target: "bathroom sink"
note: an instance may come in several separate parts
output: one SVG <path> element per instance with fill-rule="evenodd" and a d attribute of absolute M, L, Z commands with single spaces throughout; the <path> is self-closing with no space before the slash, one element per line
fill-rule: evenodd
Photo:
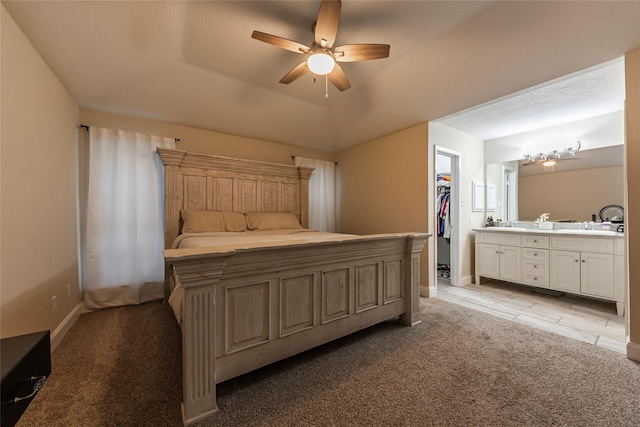
<path fill-rule="evenodd" d="M 614 231 L 606 230 L 584 230 L 571 229 L 567 230 L 555 230 L 559 233 L 575 234 L 594 235 L 616 235 L 618 234 Z"/>

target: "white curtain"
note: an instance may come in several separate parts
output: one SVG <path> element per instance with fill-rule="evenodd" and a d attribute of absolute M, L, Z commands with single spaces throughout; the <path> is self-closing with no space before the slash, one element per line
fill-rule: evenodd
<path fill-rule="evenodd" d="M 296 166 L 310 167 L 315 168 L 309 181 L 309 228 L 322 231 L 335 232 L 335 163 L 327 161 L 307 158 L 296 156 L 295 161 Z"/>
<path fill-rule="evenodd" d="M 88 164 L 85 173 L 85 212 L 83 252 L 84 267 L 83 275 L 84 309 L 89 310 L 107 307 L 142 303 L 163 297 L 163 285 L 164 265 L 163 256 L 164 240 L 163 169 L 161 161 L 155 151 L 157 147 L 175 148 L 175 139 L 90 126 Z"/>

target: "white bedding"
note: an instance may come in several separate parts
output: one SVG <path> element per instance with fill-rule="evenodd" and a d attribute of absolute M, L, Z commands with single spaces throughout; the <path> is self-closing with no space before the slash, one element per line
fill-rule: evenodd
<path fill-rule="evenodd" d="M 261 230 L 238 232 L 215 232 L 183 233 L 176 238 L 172 245 L 172 249 L 179 249 L 199 247 L 213 247 L 227 250 L 248 248 L 260 246 L 277 246 L 282 244 L 312 242 L 347 240 L 353 237 L 353 235 L 323 232 L 307 229 L 280 229 L 276 230 Z M 180 283 L 172 284 L 171 294 L 168 301 L 179 323 L 182 324 L 182 304 L 184 291 Z"/>
<path fill-rule="evenodd" d="M 299 243 L 307 241 L 310 242 L 337 240 L 341 240 L 353 236 L 344 234 L 323 232 L 307 229 L 279 229 L 277 230 L 262 230 L 238 232 L 215 232 L 185 233 L 178 236 L 174 241 L 172 247 L 173 249 L 199 247 L 218 247 L 223 246 L 227 248 L 231 247 L 237 249 L 254 246 L 254 244 L 295 242 Z"/>

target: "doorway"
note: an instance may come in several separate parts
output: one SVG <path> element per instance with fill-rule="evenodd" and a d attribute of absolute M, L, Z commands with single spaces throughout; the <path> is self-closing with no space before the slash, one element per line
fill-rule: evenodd
<path fill-rule="evenodd" d="M 436 265 L 434 282 L 443 281 L 455 286 L 460 286 L 460 244 L 459 231 L 460 209 L 459 186 L 460 153 L 440 146 L 435 146 L 435 174 L 434 179 L 435 187 L 435 226 L 434 235 L 436 239 L 435 250 Z"/>
<path fill-rule="evenodd" d="M 504 220 L 512 223 L 518 219 L 517 202 L 517 188 L 518 184 L 517 179 L 517 171 L 513 169 L 503 168 L 503 181 L 504 187 L 503 192 Z"/>

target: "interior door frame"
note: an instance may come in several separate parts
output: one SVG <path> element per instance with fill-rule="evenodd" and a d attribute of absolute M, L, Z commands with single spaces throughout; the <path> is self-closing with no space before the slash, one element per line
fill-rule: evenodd
<path fill-rule="evenodd" d="M 450 211 L 450 280 L 451 285 L 456 286 L 460 286 L 461 269 L 461 256 L 460 231 L 461 227 L 460 220 L 461 217 L 460 212 L 461 207 L 460 198 L 460 183 L 461 153 L 457 151 L 441 146 L 435 144 L 434 149 L 434 157 L 433 180 L 434 195 L 437 196 L 437 162 L 438 154 L 446 156 L 451 158 L 451 162 Z M 435 283 L 437 289 L 437 268 L 434 268 L 433 275 L 433 283 Z M 435 258 L 437 261 L 437 244 L 435 244 Z M 429 214 L 435 215 L 435 210 Z"/>
<path fill-rule="evenodd" d="M 503 195 L 503 216 L 506 221 L 513 221 L 518 219 L 518 212 L 517 205 L 518 207 L 517 193 L 516 189 L 518 185 L 518 179 L 517 170 L 503 166 L 502 168 L 503 186 L 502 197 Z M 506 178 L 508 174 L 509 179 Z"/>

